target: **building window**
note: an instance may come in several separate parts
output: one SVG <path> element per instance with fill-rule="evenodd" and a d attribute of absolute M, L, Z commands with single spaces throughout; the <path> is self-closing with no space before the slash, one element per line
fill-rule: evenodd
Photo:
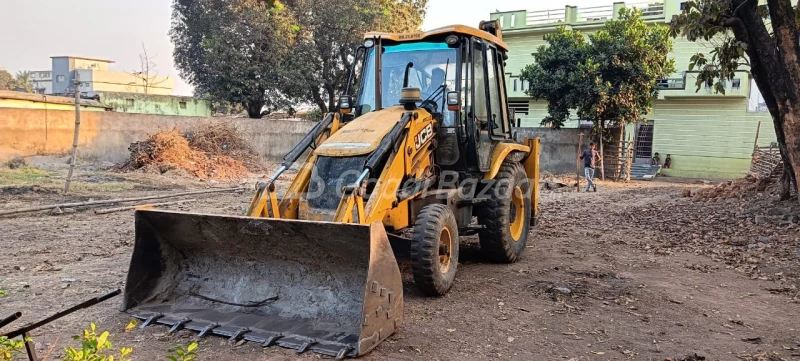
<path fill-rule="evenodd" d="M 680 10 L 682 11 L 686 10 L 685 9 L 686 2 L 681 2 L 680 5 Z"/>
<path fill-rule="evenodd" d="M 734 78 L 732 81 L 731 89 L 740 89 L 741 87 L 741 79 L 739 78 Z"/>
<path fill-rule="evenodd" d="M 30 73 L 30 78 L 36 78 L 36 73 Z"/>
<path fill-rule="evenodd" d="M 62 75 L 58 75 L 56 79 L 57 82 L 59 83 L 63 83 L 64 81 L 64 76 Z"/>
<path fill-rule="evenodd" d="M 511 14 L 510 22 L 509 28 L 513 28 L 515 24 L 516 16 L 516 14 Z"/>
<path fill-rule="evenodd" d="M 154 109 L 155 107 L 155 111 L 161 111 L 161 108 L 159 104 L 155 104 Z"/>
<path fill-rule="evenodd" d="M 134 106 L 134 99 L 126 99 L 125 101 L 126 107 L 128 107 L 130 108 Z"/>
<path fill-rule="evenodd" d="M 181 101 L 180 103 L 179 101 L 179 105 L 180 109 L 186 109 L 187 107 L 187 103 L 185 101 Z"/>

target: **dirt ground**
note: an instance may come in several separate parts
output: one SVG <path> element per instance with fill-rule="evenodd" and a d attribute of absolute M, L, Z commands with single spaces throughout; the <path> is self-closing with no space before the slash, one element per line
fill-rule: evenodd
<path fill-rule="evenodd" d="M 665 180 L 628 184 L 601 183 L 597 193 L 547 192 L 542 195 L 540 224 L 531 230 L 528 248 L 521 261 L 507 266 L 483 262 L 476 239 L 465 239 L 455 286 L 441 298 L 424 298 L 417 293 L 410 275 L 405 274 L 405 320 L 402 328 L 363 360 L 694 360 L 800 360 L 800 214 L 796 203 L 780 203 L 768 196 L 695 202 L 680 195 L 684 189 L 697 190 L 709 185 Z M 11 325 L 19 326 L 108 291 L 123 287 L 133 243 L 133 211 L 100 215 L 79 208 L 54 216 L 46 212 L 0 218 L 0 288 L 8 294 L 0 299 L 0 317 L 22 310 L 24 319 Z M 194 341 L 196 333 L 184 331 L 168 336 L 166 327 L 156 326 L 124 332 L 130 317 L 119 311 L 121 296 L 39 328 L 33 334 L 40 357 L 52 350 L 49 360 L 61 359 L 65 345 L 77 346 L 71 337 L 94 321 L 100 330 L 109 330 L 115 347 L 133 347 L 133 360 L 163 360 L 169 347 Z M 233 185 L 149 175 L 109 173 L 100 167 L 80 167 L 70 200 L 118 198 Z M 65 167 L 0 172 L 0 209 L 9 209 L 59 202 Z M 284 360 L 324 358 L 311 352 L 301 355 L 279 347 L 263 348 L 247 343 L 237 346 L 215 336 L 200 339 L 199 360 Z M 194 202 L 164 208 L 237 215 L 245 211 L 250 192 L 202 195 Z"/>

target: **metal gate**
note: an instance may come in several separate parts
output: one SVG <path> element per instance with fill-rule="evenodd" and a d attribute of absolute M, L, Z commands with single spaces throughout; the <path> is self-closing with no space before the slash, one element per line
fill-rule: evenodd
<path fill-rule="evenodd" d="M 652 157 L 653 141 L 653 123 L 638 123 L 636 126 L 635 153 L 635 163 L 649 163 Z"/>

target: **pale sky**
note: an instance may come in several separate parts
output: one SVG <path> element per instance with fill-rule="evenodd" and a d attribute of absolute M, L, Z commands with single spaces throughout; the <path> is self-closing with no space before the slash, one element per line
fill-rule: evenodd
<path fill-rule="evenodd" d="M 0 14 L 3 14 L 0 29 L 0 67 L 4 67 L 13 74 L 21 70 L 48 70 L 52 67 L 50 57 L 68 55 L 115 60 L 111 70 L 122 71 L 132 71 L 138 67 L 138 55 L 144 42 L 150 55 L 154 55 L 160 75 L 167 75 L 175 79 L 174 94 L 179 95 L 192 95 L 192 87 L 180 79 L 172 61 L 172 46 L 168 34 L 170 28 L 171 0 L 0 0 Z M 429 0 L 428 12 L 423 26 L 425 30 L 452 24 L 461 24 L 475 26 L 482 20 L 488 19 L 489 13 L 494 11 L 558 9 L 568 5 L 583 7 L 612 4 L 613 0 L 555 0 L 547 1 L 519 0 Z"/>

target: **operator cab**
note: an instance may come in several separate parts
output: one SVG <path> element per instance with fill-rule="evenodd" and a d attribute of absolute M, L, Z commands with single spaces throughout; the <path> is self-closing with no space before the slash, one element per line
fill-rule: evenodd
<path fill-rule="evenodd" d="M 418 88 L 421 95 L 414 105 L 428 111 L 438 121 L 436 162 L 445 169 L 485 172 L 490 166 L 493 142 L 510 141 L 513 115 L 507 104 L 504 74 L 504 64 L 508 48 L 501 39 L 497 21 L 481 22 L 481 30 L 461 25 L 446 27 L 422 33 L 404 34 L 368 33 L 363 44 L 356 52 L 356 64 L 351 72 L 345 94 L 340 99 L 340 108 L 356 117 L 388 107 L 400 105 L 403 89 Z M 354 73 L 359 73 L 357 81 L 353 81 Z"/>

